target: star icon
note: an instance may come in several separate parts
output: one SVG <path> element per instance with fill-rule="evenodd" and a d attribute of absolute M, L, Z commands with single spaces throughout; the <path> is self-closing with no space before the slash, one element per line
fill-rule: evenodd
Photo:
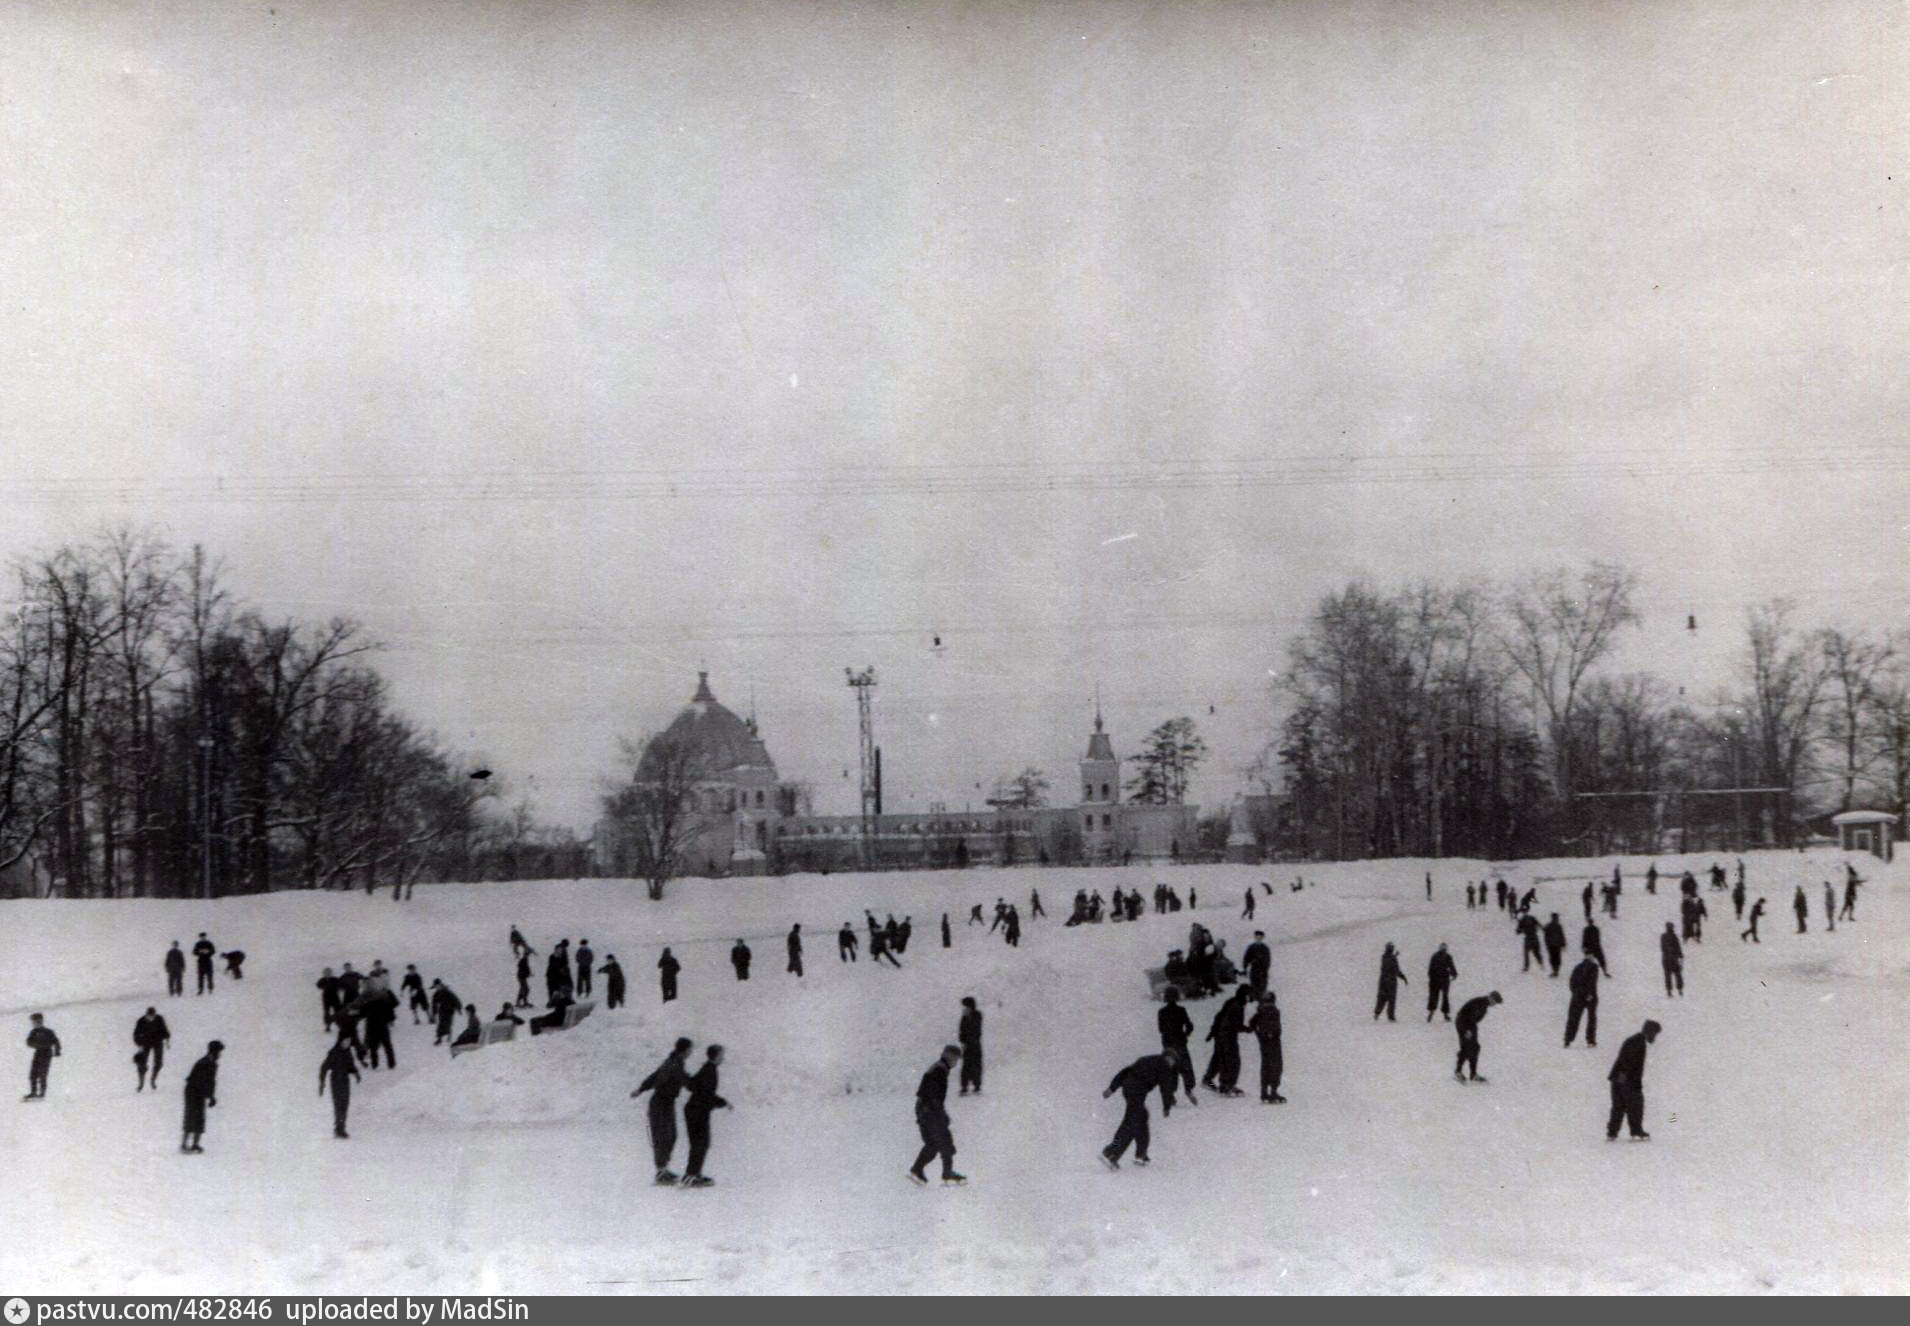
<path fill-rule="evenodd" d="M 27 1321 L 30 1315 L 30 1308 L 28 1303 L 22 1298 L 15 1297 L 8 1300 L 4 1307 L 4 1318 L 12 1326 L 20 1326 Z"/>

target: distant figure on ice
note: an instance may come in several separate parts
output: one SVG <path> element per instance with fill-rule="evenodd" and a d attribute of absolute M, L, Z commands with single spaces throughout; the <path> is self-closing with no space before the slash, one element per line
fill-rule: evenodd
<path fill-rule="evenodd" d="M 1601 933 L 1596 923 L 1588 923 L 1584 928 L 1581 941 L 1582 955 L 1595 961 L 1603 974 L 1609 977 L 1609 967 L 1603 950 Z"/>
<path fill-rule="evenodd" d="M 1103 1094 L 1105 1100 L 1119 1090 L 1124 1096 L 1125 1110 L 1114 1137 L 1100 1155 L 1109 1169 L 1118 1169 L 1120 1160 L 1131 1143 L 1135 1149 L 1135 1164 L 1149 1165 L 1150 1131 L 1146 1099 L 1149 1092 L 1159 1089 L 1164 1118 L 1170 1116 L 1174 1103 L 1174 1089 L 1179 1073 L 1176 1050 L 1164 1050 L 1161 1054 L 1144 1056 L 1118 1071 Z"/>
<path fill-rule="evenodd" d="M 1389 942 L 1385 944 L 1379 973 L 1377 998 L 1373 1016 L 1375 1021 L 1384 1011 L 1389 1022 L 1395 1020 L 1398 985 L 1406 980 L 1393 944 Z"/>
<path fill-rule="evenodd" d="M 1609 916 L 1616 919 L 1618 915 L 1618 909 L 1619 891 L 1611 885 L 1606 885 L 1602 891 L 1602 910 Z"/>
<path fill-rule="evenodd" d="M 1675 994 L 1683 996 L 1684 984 L 1682 976 L 1683 952 L 1681 944 L 1671 922 L 1667 921 L 1663 932 L 1659 938 L 1661 957 L 1667 997 Z"/>
<path fill-rule="evenodd" d="M 607 954 L 600 970 L 606 984 L 606 1009 L 617 1009 L 624 1005 L 626 997 L 626 977 L 614 954 Z"/>
<path fill-rule="evenodd" d="M 1585 921 L 1589 923 L 1593 918 L 1593 899 L 1594 887 L 1591 882 L 1587 882 L 1582 890 L 1581 897 L 1582 906 Z"/>
<path fill-rule="evenodd" d="M 1752 906 L 1748 916 L 1749 923 L 1747 928 L 1741 932 L 1741 942 L 1746 940 L 1761 943 L 1758 933 L 1758 926 L 1765 909 L 1765 900 L 1760 896 Z"/>
<path fill-rule="evenodd" d="M 897 954 L 905 953 L 912 936 L 912 917 L 905 915 L 899 927 L 891 927 L 891 946 Z M 1010 920 L 1013 924 L 1017 938 L 1014 942 L 1018 942 L 1019 930 L 1019 916 L 1011 903 L 1010 910 Z"/>
<path fill-rule="evenodd" d="M 1587 956 L 1574 968 L 1569 980 L 1570 996 L 1564 1046 L 1569 1048 L 1575 1039 L 1581 1017 L 1585 1018 L 1587 1046 L 1596 1046 L 1596 1013 L 1598 1001 L 1598 982 L 1600 970 L 1593 957 Z"/>
<path fill-rule="evenodd" d="M 1201 1083 L 1224 1097 L 1242 1095 L 1237 1085 L 1241 1069 L 1238 1037 L 1245 1032 L 1247 1019 L 1246 1005 L 1251 996 L 1250 988 L 1243 983 L 1216 1012 L 1206 1039 L 1215 1046 Z"/>
<path fill-rule="evenodd" d="M 1507 910 L 1507 901 L 1508 887 L 1503 879 L 1495 881 L 1495 895 L 1497 908 L 1502 911 Z"/>
<path fill-rule="evenodd" d="M 1255 911 L 1255 895 L 1250 886 L 1244 893 L 1244 905 L 1241 919 L 1250 921 L 1254 919 Z"/>
<path fill-rule="evenodd" d="M 711 1142 L 710 1115 L 717 1109 L 730 1108 L 729 1103 L 718 1094 L 719 1070 L 724 1058 L 724 1047 L 712 1044 L 706 1048 L 706 1061 L 688 1081 L 684 1113 L 685 1130 L 687 1135 L 688 1157 L 682 1183 L 685 1188 L 701 1188 L 711 1186 L 714 1181 L 703 1174 L 703 1166 Z"/>
<path fill-rule="evenodd" d="M 943 1184 L 960 1185 L 966 1183 L 966 1177 L 953 1169 L 953 1159 L 956 1151 L 945 1103 L 949 1071 L 962 1057 L 961 1048 L 948 1044 L 936 1061 L 925 1072 L 919 1084 L 915 1102 L 915 1111 L 922 1147 L 907 1173 L 912 1182 L 924 1186 L 928 1183 L 925 1168 L 930 1159 L 939 1158 Z"/>
<path fill-rule="evenodd" d="M 941 917 L 940 927 L 941 945 L 944 949 L 952 948 L 952 937 L 950 925 L 949 914 L 945 912 Z"/>
<path fill-rule="evenodd" d="M 660 975 L 661 1002 L 666 1003 L 673 1001 L 677 996 L 677 976 L 680 969 L 680 964 L 666 945 L 663 950 L 657 965 Z"/>
<path fill-rule="evenodd" d="M 1644 1096 L 1643 1080 L 1647 1048 L 1661 1031 L 1659 1022 L 1647 1020 L 1639 1032 L 1629 1037 L 1623 1042 L 1609 1074 L 1612 1106 L 1606 1129 L 1607 1140 L 1616 1140 L 1621 1121 L 1628 1125 L 1630 1136 L 1636 1140 L 1648 1140 L 1650 1134 L 1643 1129 Z"/>
<path fill-rule="evenodd" d="M 800 923 L 795 923 L 786 937 L 787 961 L 786 971 L 800 979 L 804 973 L 802 957 L 803 949 Z"/>
<path fill-rule="evenodd" d="M 1682 898 L 1680 905 L 1682 925 L 1682 938 L 1688 942 L 1701 942 L 1703 918 L 1707 915 L 1708 909 L 1702 900 L 1693 894 Z"/>
<path fill-rule="evenodd" d="M 469 1045 L 481 1045 L 483 1036 L 482 1025 L 476 1004 L 469 1004 L 465 1009 L 467 1020 L 465 1028 L 456 1037 L 453 1042 L 453 1048 Z"/>
<path fill-rule="evenodd" d="M 1835 891 L 1831 883 L 1827 879 L 1824 883 L 1824 907 L 1827 929 L 1834 932 L 1836 925 L 1836 904 Z"/>
<path fill-rule="evenodd" d="M 1726 872 L 1720 864 L 1714 862 L 1709 870 L 1710 886 L 1713 890 L 1723 890 L 1726 886 Z"/>
<path fill-rule="evenodd" d="M 678 1039 L 669 1055 L 630 1095 L 634 1099 L 646 1092 L 652 1093 L 646 1110 L 655 1168 L 654 1181 L 659 1184 L 674 1184 L 679 1177 L 668 1168 L 677 1136 L 675 1105 L 677 1095 L 690 1083 L 685 1064 L 693 1042 L 686 1037 Z"/>
<path fill-rule="evenodd" d="M 871 925 L 869 939 L 869 950 L 872 964 L 879 964 L 885 957 L 891 965 L 899 969 L 900 965 L 889 945 L 887 934 L 884 929 Z"/>
<path fill-rule="evenodd" d="M 354 970 L 351 962 L 345 962 L 338 980 L 342 1005 L 348 1006 L 355 1003 L 359 997 L 364 978 L 363 974 Z"/>
<path fill-rule="evenodd" d="M 385 1054 L 387 1067 L 395 1070 L 395 1050 L 390 1032 L 399 1012 L 399 999 L 386 985 L 367 994 L 364 1001 L 363 1019 L 366 1030 L 365 1046 L 368 1065 L 373 1069 L 377 1069 L 380 1050 Z"/>
<path fill-rule="evenodd" d="M 1004 941 L 1008 947 L 1018 947 L 1021 934 L 1021 921 L 1018 911 L 1015 906 L 1011 904 L 1008 909 L 1004 930 Z"/>
<path fill-rule="evenodd" d="M 222 1041 L 214 1040 L 208 1043 L 207 1052 L 193 1065 L 184 1084 L 181 1152 L 198 1155 L 203 1152 L 202 1138 L 206 1128 L 206 1111 L 216 1106 L 217 1071 L 220 1057 L 224 1048 Z"/>
<path fill-rule="evenodd" d="M 1046 916 L 1040 897 L 1038 889 L 1031 889 L 1030 908 L 1030 920 Z"/>
<path fill-rule="evenodd" d="M 1197 909 L 1197 887 L 1190 886 L 1187 906 L 1189 910 Z"/>
<path fill-rule="evenodd" d="M 982 905 L 976 902 L 972 907 L 967 919 L 967 925 L 985 924 Z"/>
<path fill-rule="evenodd" d="M 455 1017 L 462 1004 L 455 992 L 438 979 L 431 981 L 431 1009 L 434 1020 L 434 1045 L 442 1044 L 452 1039 Z"/>
<path fill-rule="evenodd" d="M 1429 870 L 1425 875 L 1425 899 L 1429 901 L 1432 899 L 1432 882 Z"/>
<path fill-rule="evenodd" d="M 1793 908 L 1797 923 L 1797 933 L 1802 934 L 1807 932 L 1808 903 L 1802 886 L 1798 885 L 1795 890 Z"/>
<path fill-rule="evenodd" d="M 180 947 L 179 941 L 175 940 L 164 956 L 164 969 L 166 974 L 168 995 L 174 997 L 183 996 L 183 982 L 186 963 L 185 956 Z"/>
<path fill-rule="evenodd" d="M 213 959 L 217 952 L 216 947 L 208 938 L 206 932 L 200 932 L 192 951 L 196 964 L 196 995 L 201 995 L 212 990 L 214 985 L 214 974 Z"/>
<path fill-rule="evenodd" d="M 730 959 L 738 981 L 746 983 L 749 979 L 749 972 L 752 956 L 752 952 L 742 938 L 737 938 L 730 953 Z"/>
<path fill-rule="evenodd" d="M 575 955 L 575 970 L 576 974 L 575 989 L 578 996 L 590 995 L 593 991 L 594 953 L 589 944 L 589 939 L 586 937 L 581 939 Z"/>
<path fill-rule="evenodd" d="M 1008 909 L 1005 899 L 998 897 L 994 909 L 993 919 L 989 926 L 990 933 L 1005 924 Z"/>
<path fill-rule="evenodd" d="M 231 979 L 238 980 L 243 979 L 243 965 L 247 956 L 242 950 L 232 950 L 220 955 L 226 964 L 227 974 Z"/>
<path fill-rule="evenodd" d="M 1522 971 L 1529 971 L 1535 961 L 1541 972 L 1545 972 L 1546 966 L 1540 947 L 1541 929 L 1536 918 L 1527 913 L 1521 914 L 1517 926 L 1517 932 L 1522 940 Z"/>
<path fill-rule="evenodd" d="M 510 931 L 509 943 L 514 957 L 527 958 L 534 955 L 535 951 L 526 941 L 518 926 L 513 925 Z"/>
<path fill-rule="evenodd" d="M 515 971 L 517 986 L 515 1003 L 519 1007 L 529 1007 L 531 1003 L 529 991 L 532 972 L 528 953 L 521 953 L 517 958 Z"/>
<path fill-rule="evenodd" d="M 1741 922 L 1744 918 L 1745 904 L 1747 895 L 1745 885 L 1741 880 L 1734 885 L 1730 895 L 1734 907 L 1735 919 Z"/>
<path fill-rule="evenodd" d="M 1553 978 L 1559 977 L 1563 956 L 1568 944 L 1566 932 L 1558 914 L 1553 912 L 1542 933 L 1551 974 Z M 1587 918 L 1588 924 L 1590 920 L 1589 914 Z"/>
<path fill-rule="evenodd" d="M 567 997 L 575 988 L 571 970 L 567 939 L 560 939 L 547 959 L 546 973 L 547 1001 L 555 997 L 561 987 Z"/>
<path fill-rule="evenodd" d="M 51 1060 L 62 1053 L 61 1043 L 56 1033 L 45 1025 L 43 1014 L 36 1012 L 30 1015 L 30 1028 L 24 1043 L 32 1051 L 29 1066 L 29 1089 L 25 1100 L 41 1099 L 45 1097 Z"/>
<path fill-rule="evenodd" d="M 133 1060 L 138 1072 L 138 1085 L 135 1092 L 143 1091 L 149 1083 L 156 1089 L 158 1077 L 164 1062 L 164 1053 L 170 1042 L 170 1032 L 165 1020 L 152 1006 L 135 1023 L 132 1035 L 136 1050 Z"/>
<path fill-rule="evenodd" d="M 982 1015 L 973 996 L 965 996 L 961 1001 L 963 1009 L 958 1025 L 958 1043 L 962 1052 L 959 1094 L 981 1093 L 983 1077 Z"/>
<path fill-rule="evenodd" d="M 1449 996 L 1450 985 L 1458 974 L 1457 968 L 1445 942 L 1441 942 L 1430 960 L 1427 974 L 1428 982 L 1428 1000 L 1426 1021 L 1430 1022 L 1436 1012 L 1443 1014 L 1447 1021 L 1451 1020 Z"/>
<path fill-rule="evenodd" d="M 1263 931 L 1256 930 L 1252 941 L 1242 953 L 1242 967 L 1245 972 L 1254 997 L 1258 998 L 1266 993 L 1270 971 L 1271 956 Z"/>
<path fill-rule="evenodd" d="M 1268 991 L 1261 995 L 1249 1026 L 1258 1044 L 1260 1059 L 1260 1099 L 1262 1103 L 1285 1103 L 1286 1098 L 1279 1093 L 1283 1070 L 1281 1019 L 1274 992 Z"/>
<path fill-rule="evenodd" d="M 421 1022 L 420 1013 L 430 1013 L 430 1003 L 421 974 L 417 970 L 415 964 L 407 964 L 401 983 L 401 989 L 405 996 L 407 1007 L 413 1018 L 414 1026 Z"/>
<path fill-rule="evenodd" d="M 1648 868 L 1646 875 L 1646 890 L 1648 894 L 1655 894 L 1658 877 L 1658 873 L 1654 861 Z"/>
<path fill-rule="evenodd" d="M 1469 881 L 1465 890 L 1467 910 L 1475 910 L 1475 889 L 1473 884 Z"/>
<path fill-rule="evenodd" d="M 1455 1024 L 1459 1040 L 1458 1056 L 1455 1069 L 1455 1078 L 1465 1081 L 1469 1072 L 1471 1081 L 1486 1081 L 1477 1071 L 1481 1047 L 1478 1028 L 1491 1007 L 1504 1001 L 1499 992 L 1493 991 L 1486 995 L 1473 998 L 1462 1005 Z"/>
<path fill-rule="evenodd" d="M 321 1010 L 324 1028 L 329 1031 L 336 1020 L 343 1001 L 341 984 L 330 967 L 325 967 L 321 976 L 315 984 L 321 995 Z"/>
<path fill-rule="evenodd" d="M 318 1094 L 323 1097 L 329 1084 L 331 1091 L 335 1139 L 348 1140 L 347 1124 L 352 1082 L 360 1077 L 356 1062 L 348 1043 L 341 1038 L 333 1044 L 319 1067 Z"/>
<path fill-rule="evenodd" d="M 1171 986 L 1164 992 L 1164 1005 L 1157 1015 L 1157 1026 L 1164 1051 L 1173 1051 L 1180 1076 L 1189 1104 L 1198 1104 L 1194 1095 L 1195 1079 L 1189 1042 L 1194 1026 L 1192 1018 L 1181 1004 L 1179 991 Z"/>
<path fill-rule="evenodd" d="M 1854 867 L 1846 863 L 1847 875 L 1844 896 L 1843 906 L 1838 918 L 1855 921 L 1854 909 L 1858 888 L 1862 882 Z"/>

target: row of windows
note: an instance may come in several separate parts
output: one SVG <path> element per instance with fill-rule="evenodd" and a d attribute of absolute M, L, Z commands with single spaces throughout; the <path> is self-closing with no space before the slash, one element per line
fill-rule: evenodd
<path fill-rule="evenodd" d="M 1010 830 L 1029 831 L 1032 827 L 1032 821 L 1024 819 L 991 822 L 972 820 L 958 820 L 915 822 L 891 826 L 878 826 L 878 832 L 890 832 L 916 835 Z M 849 836 L 860 827 L 851 822 L 831 825 L 777 826 L 777 836 Z"/>
<path fill-rule="evenodd" d="M 1095 801 L 1095 785 L 1091 783 L 1084 783 L 1082 801 Z M 1111 785 L 1103 782 L 1100 786 L 1100 801 L 1109 801 L 1113 799 L 1111 795 Z"/>
<path fill-rule="evenodd" d="M 1084 818 L 1086 830 L 1093 831 L 1096 827 L 1095 821 L 1096 817 L 1092 814 L 1086 814 Z M 1100 817 L 1102 829 L 1112 829 L 1112 814 L 1104 814 Z"/>

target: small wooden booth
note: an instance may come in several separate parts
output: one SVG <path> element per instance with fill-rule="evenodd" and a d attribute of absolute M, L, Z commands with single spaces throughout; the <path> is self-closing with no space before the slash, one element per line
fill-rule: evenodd
<path fill-rule="evenodd" d="M 1845 851 L 1866 852 L 1887 863 L 1893 859 L 1895 828 L 1898 817 L 1886 812 L 1870 810 L 1852 810 L 1832 816 L 1832 823 L 1837 832 L 1840 848 Z"/>

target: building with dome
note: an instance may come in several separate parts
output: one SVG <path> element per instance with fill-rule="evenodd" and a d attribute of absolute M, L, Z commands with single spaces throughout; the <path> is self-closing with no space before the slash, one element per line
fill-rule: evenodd
<path fill-rule="evenodd" d="M 1081 796 L 1075 806 L 951 811 L 939 806 L 923 812 L 814 816 L 804 787 L 782 781 L 754 718 L 741 718 L 717 700 L 705 672 L 700 672 L 694 696 L 668 727 L 645 743 L 633 781 L 654 784 L 670 777 L 669 761 L 679 762 L 678 781 L 687 781 L 694 832 L 680 875 L 730 876 L 884 868 L 931 868 L 994 864 L 1076 864 L 1171 860 L 1195 850 L 1197 807 L 1128 803 L 1120 800 L 1120 760 L 1098 712 L 1079 768 Z M 598 824 L 593 846 L 599 871 L 613 875 L 633 873 L 620 826 L 606 818 Z"/>

